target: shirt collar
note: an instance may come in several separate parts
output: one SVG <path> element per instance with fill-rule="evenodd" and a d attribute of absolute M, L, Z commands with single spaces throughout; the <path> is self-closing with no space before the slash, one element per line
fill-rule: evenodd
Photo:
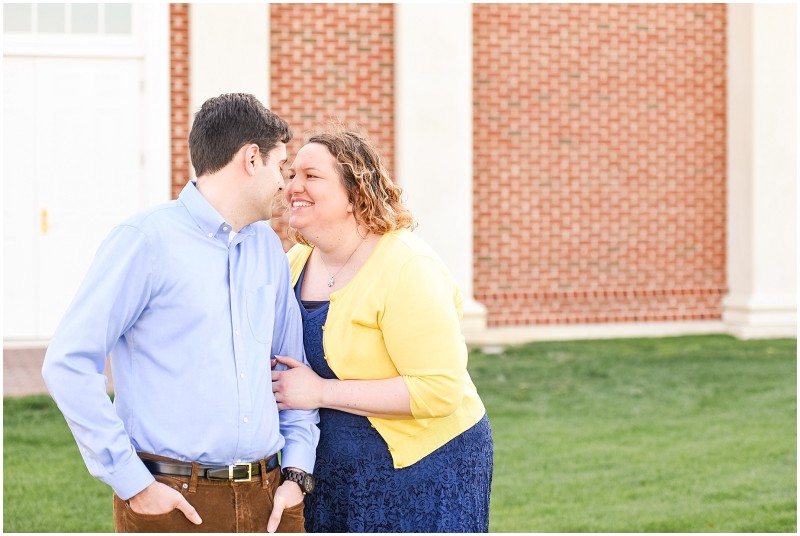
<path fill-rule="evenodd" d="M 224 240 L 227 245 L 231 227 L 202 194 L 198 190 L 194 181 L 189 181 L 179 195 L 179 201 L 183 204 L 202 232 L 209 238 L 217 237 Z M 251 226 L 247 225 L 238 234 L 247 235 L 252 234 Z"/>

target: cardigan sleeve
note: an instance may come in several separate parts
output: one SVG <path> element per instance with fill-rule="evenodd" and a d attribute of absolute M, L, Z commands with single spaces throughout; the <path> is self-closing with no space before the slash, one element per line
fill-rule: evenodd
<path fill-rule="evenodd" d="M 453 413 L 462 403 L 466 381 L 467 349 L 460 327 L 459 321 L 461 298 L 458 288 L 441 262 L 436 259 L 424 256 L 415 256 L 406 262 L 399 271 L 396 285 L 389 291 L 384 312 L 381 321 L 381 328 L 388 353 L 397 370 L 403 378 L 410 394 L 412 415 L 416 418 L 444 417 Z"/>

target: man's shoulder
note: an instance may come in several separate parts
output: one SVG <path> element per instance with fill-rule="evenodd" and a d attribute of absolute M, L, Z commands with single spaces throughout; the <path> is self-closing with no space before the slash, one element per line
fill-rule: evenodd
<path fill-rule="evenodd" d="M 177 200 L 170 200 L 150 207 L 132 215 L 119 224 L 125 226 L 134 227 L 144 231 L 152 227 L 158 228 L 162 224 L 168 223 L 168 220 L 173 220 L 179 212 L 181 205 Z"/>
<path fill-rule="evenodd" d="M 268 221 L 259 221 L 251 224 L 251 228 L 254 232 L 257 239 L 265 243 L 270 247 L 277 247 L 283 252 L 283 248 L 280 239 Z"/>

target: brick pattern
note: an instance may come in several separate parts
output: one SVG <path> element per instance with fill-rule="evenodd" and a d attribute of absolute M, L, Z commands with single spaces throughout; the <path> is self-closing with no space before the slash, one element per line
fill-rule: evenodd
<path fill-rule="evenodd" d="M 170 93 L 171 115 L 171 187 L 172 197 L 176 198 L 189 179 L 191 167 L 188 146 L 188 138 L 192 117 L 190 106 L 190 64 L 189 21 L 190 13 L 189 4 L 170 4 L 170 81 L 171 89 Z"/>
<path fill-rule="evenodd" d="M 722 4 L 475 4 L 473 9 L 474 53 L 474 289 L 476 299 L 487 306 L 489 326 L 572 323 L 719 319 L 725 290 L 726 154 L 726 6 Z"/>
<path fill-rule="evenodd" d="M 389 171 L 393 171 L 394 116 L 394 7 L 390 4 L 270 4 L 271 88 L 271 109 L 289 122 L 295 135 L 288 148 L 288 157 L 291 164 L 307 132 L 331 118 L 337 118 L 349 125 L 359 126 L 379 148 Z M 292 244 L 285 235 L 286 224 L 285 208 L 276 205 L 273 225 L 287 248 Z"/>

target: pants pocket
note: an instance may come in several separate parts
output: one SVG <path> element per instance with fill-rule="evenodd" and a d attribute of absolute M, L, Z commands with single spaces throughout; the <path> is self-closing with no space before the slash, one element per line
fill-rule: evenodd
<path fill-rule="evenodd" d="M 185 516 L 182 511 L 176 509 L 160 514 L 141 514 L 134 511 L 127 502 L 122 500 L 115 493 L 114 498 L 114 511 L 115 531 L 125 533 L 183 532 L 193 532 L 195 527 Z"/>
<path fill-rule="evenodd" d="M 304 512 L 305 508 L 304 501 L 302 501 L 298 504 L 284 509 L 277 532 L 282 533 L 302 533 L 306 532 L 305 529 Z"/>
<path fill-rule="evenodd" d="M 127 501 L 123 501 L 115 493 L 114 498 L 114 516 L 116 532 L 183 532 L 196 531 L 195 526 L 185 516 L 182 511 L 176 509 L 160 514 L 143 514 L 135 512 Z M 157 481 L 181 493 L 188 499 L 182 489 L 181 480 L 165 475 L 153 475 Z"/>

